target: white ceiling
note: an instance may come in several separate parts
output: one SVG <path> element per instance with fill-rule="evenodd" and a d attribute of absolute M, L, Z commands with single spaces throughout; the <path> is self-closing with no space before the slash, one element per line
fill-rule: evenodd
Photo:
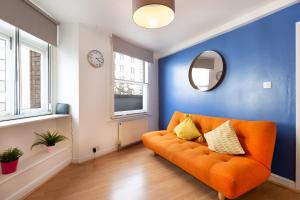
<path fill-rule="evenodd" d="M 284 1 L 282 0 L 176 0 L 176 15 L 175 19 L 169 26 L 159 29 L 144 29 L 135 25 L 132 19 L 132 0 L 31 0 L 60 22 L 78 22 L 97 26 L 107 32 L 115 34 L 123 38 L 157 52 L 163 52 L 177 44 L 199 35 L 204 34 L 220 26 L 247 14 L 252 13 L 261 8 Z M 284 0 L 286 2 L 290 2 L 294 0 Z"/>

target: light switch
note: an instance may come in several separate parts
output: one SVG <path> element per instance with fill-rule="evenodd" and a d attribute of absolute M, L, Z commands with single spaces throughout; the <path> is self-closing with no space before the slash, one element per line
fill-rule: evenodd
<path fill-rule="evenodd" d="M 266 89 L 271 89 L 272 87 L 272 82 L 270 81 L 266 81 L 268 82 L 263 82 L 263 88 Z"/>

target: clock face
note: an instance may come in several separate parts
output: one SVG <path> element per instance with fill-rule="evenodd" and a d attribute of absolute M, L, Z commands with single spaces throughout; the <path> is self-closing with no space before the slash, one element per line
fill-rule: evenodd
<path fill-rule="evenodd" d="M 97 68 L 101 67 L 104 63 L 104 58 L 101 52 L 97 50 L 91 50 L 88 54 L 87 59 L 88 57 L 88 61 L 93 67 Z"/>

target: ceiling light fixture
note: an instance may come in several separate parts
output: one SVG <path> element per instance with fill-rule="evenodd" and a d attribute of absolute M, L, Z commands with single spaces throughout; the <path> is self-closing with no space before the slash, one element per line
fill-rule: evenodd
<path fill-rule="evenodd" d="M 166 26 L 172 22 L 174 20 L 175 16 L 175 0 L 133 0 L 133 19 L 136 24 L 142 27 L 147 28 L 160 28 Z"/>

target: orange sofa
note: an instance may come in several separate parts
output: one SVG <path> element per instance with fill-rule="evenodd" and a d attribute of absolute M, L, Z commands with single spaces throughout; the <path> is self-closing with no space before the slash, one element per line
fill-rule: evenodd
<path fill-rule="evenodd" d="M 271 171 L 271 166 L 276 136 L 276 126 L 273 122 L 263 121 L 247 121 L 230 119 L 242 146 L 246 153 L 244 156 L 236 156 L 217 153 L 209 150 L 206 143 L 199 143 L 195 141 L 187 141 L 177 138 L 173 130 L 185 117 L 184 113 L 175 112 L 166 130 L 146 133 L 142 137 L 144 146 L 150 149 L 159 155 L 170 161 L 217 191 L 220 199 L 226 199 L 224 198 L 234 199 L 256 187 L 266 181 L 270 175 Z M 225 118 L 210 117 L 201 115 L 192 115 L 193 121 L 201 133 L 204 134 L 214 129 L 229 119 Z"/>

